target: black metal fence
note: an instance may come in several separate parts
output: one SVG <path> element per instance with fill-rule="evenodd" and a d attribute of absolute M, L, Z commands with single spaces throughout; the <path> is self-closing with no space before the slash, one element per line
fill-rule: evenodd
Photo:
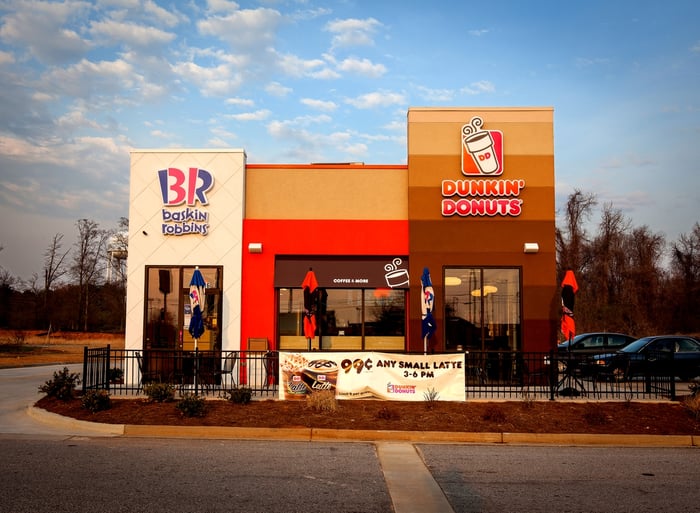
<path fill-rule="evenodd" d="M 522 398 L 554 400 L 585 397 L 591 399 L 676 399 L 676 374 L 672 356 L 650 355 L 632 371 L 629 360 L 614 368 L 599 364 L 587 356 L 549 352 L 470 351 L 465 353 L 465 390 L 467 399 L 484 398 L 517 399 Z M 182 394 L 189 392 L 208 396 L 219 395 L 238 386 L 248 386 L 256 397 L 277 397 L 279 382 L 279 354 L 275 351 L 215 351 L 143 350 L 112 349 L 108 346 L 104 348 L 85 348 L 82 380 L 83 390 L 104 389 L 115 395 L 138 394 L 143 393 L 143 386 L 152 383 L 170 383 Z M 664 364 L 660 367 L 657 362 L 664 357 Z"/>
<path fill-rule="evenodd" d="M 112 349 L 108 346 L 104 348 L 85 348 L 82 381 L 83 391 L 94 389 L 104 389 L 115 395 L 143 394 L 144 386 L 151 383 L 167 383 L 173 385 L 181 395 L 189 392 L 204 396 L 221 395 L 226 391 L 241 386 L 249 387 L 254 396 L 276 396 L 278 388 L 278 353 L 273 351 L 190 351 L 153 349 L 147 350 Z"/>
<path fill-rule="evenodd" d="M 469 352 L 465 354 L 466 398 L 512 398 L 519 397 L 550 400 L 571 398 L 608 399 L 676 399 L 676 374 L 672 357 L 665 356 L 665 366 L 658 365 L 658 355 L 644 356 L 634 372 L 630 372 L 630 357 L 622 355 L 618 357 L 614 365 L 605 365 L 589 356 L 555 352 L 490 352 Z"/>

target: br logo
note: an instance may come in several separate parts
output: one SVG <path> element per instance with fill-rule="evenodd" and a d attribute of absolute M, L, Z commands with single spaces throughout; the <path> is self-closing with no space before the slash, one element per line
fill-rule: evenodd
<path fill-rule="evenodd" d="M 483 123 L 482 118 L 474 117 L 470 122 L 462 127 L 462 174 L 469 176 L 480 175 L 497 176 L 503 174 L 503 135 L 501 131 L 495 130 L 480 130 Z"/>
<path fill-rule="evenodd" d="M 212 188 L 214 182 L 213 175 L 209 172 L 203 169 L 192 167 L 186 172 L 176 168 L 170 168 L 157 171 L 164 205 L 169 206 L 176 206 L 185 203 L 189 206 L 194 206 L 197 200 L 203 205 L 207 205 L 208 201 L 205 193 Z"/>

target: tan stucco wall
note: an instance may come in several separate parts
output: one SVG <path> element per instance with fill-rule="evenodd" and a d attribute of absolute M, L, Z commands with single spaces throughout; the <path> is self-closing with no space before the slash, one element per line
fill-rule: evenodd
<path fill-rule="evenodd" d="M 251 219 L 401 220 L 407 217 L 407 172 L 405 166 L 379 166 L 351 165 L 331 166 L 325 165 L 277 166 L 249 165 L 247 169 L 246 218 Z"/>

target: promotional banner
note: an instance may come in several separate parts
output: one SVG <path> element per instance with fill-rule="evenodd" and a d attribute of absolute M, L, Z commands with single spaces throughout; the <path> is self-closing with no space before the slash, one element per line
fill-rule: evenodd
<path fill-rule="evenodd" d="M 332 390 L 338 399 L 363 399 L 367 398 L 408 401 L 442 400 L 447 401 L 465 401 L 465 375 L 463 354 L 410 355 L 374 352 L 334 352 L 330 353 L 314 352 L 291 353 L 279 352 L 279 373 L 280 377 L 279 400 L 302 400 L 313 391 Z"/>

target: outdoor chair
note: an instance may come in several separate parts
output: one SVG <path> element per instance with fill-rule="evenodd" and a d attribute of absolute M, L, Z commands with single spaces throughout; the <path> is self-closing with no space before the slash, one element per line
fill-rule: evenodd
<path fill-rule="evenodd" d="M 154 372 L 149 372 L 146 367 L 141 353 L 137 351 L 135 354 L 137 362 L 139 373 L 139 389 L 143 389 L 144 385 L 155 382 L 159 381 L 159 375 Z"/>
<path fill-rule="evenodd" d="M 276 351 L 268 351 L 265 355 L 264 362 L 266 377 L 265 387 L 267 388 L 271 385 L 275 386 L 278 385 L 279 379 L 279 353 Z"/>
<path fill-rule="evenodd" d="M 238 356 L 236 352 L 229 352 L 224 355 L 221 370 L 217 373 L 221 381 L 221 388 L 224 390 L 229 390 L 236 386 L 236 381 L 234 373 Z"/>
<path fill-rule="evenodd" d="M 524 359 L 522 362 L 522 394 L 525 395 L 529 392 L 531 386 L 535 387 L 536 391 L 541 392 L 544 387 L 548 394 L 550 385 L 551 371 L 549 357 L 544 357 L 541 361 Z"/>

